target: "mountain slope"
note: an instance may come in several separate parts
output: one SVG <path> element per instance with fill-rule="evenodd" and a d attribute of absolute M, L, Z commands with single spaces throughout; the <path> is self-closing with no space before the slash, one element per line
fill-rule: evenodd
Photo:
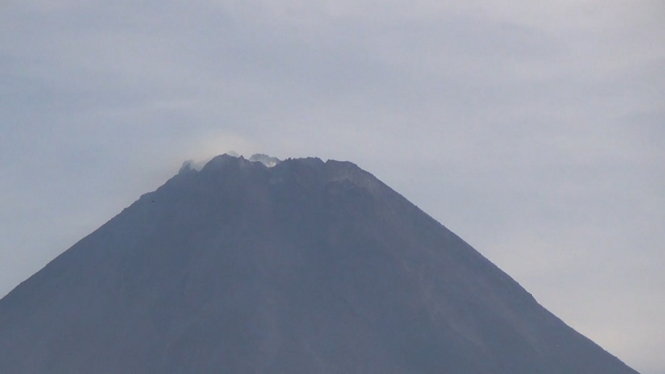
<path fill-rule="evenodd" d="M 529 293 L 470 246 L 377 179 L 351 163 L 313 159 L 286 160 L 272 167 L 223 154 L 209 161 L 200 172 L 186 166 L 162 187 L 146 195 L 68 250 L 0 301 L 0 372 L 5 373 L 521 373 L 585 373 L 626 374 L 635 372 L 541 307 Z"/>

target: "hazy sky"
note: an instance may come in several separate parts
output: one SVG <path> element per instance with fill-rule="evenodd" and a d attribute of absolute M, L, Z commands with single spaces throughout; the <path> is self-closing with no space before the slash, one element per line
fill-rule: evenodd
<path fill-rule="evenodd" d="M 352 161 L 368 170 L 447 226 L 510 274 L 552 312 L 644 374 L 665 374 L 665 33 L 665 4 L 662 0 L 452 1 L 414 0 L 242 0 L 143 1 L 3 0 L 0 5 L 0 296 L 5 294 L 64 250 L 177 172 L 184 159 L 203 159 L 232 149 L 247 156 L 257 151 L 282 158 L 308 156 Z"/>

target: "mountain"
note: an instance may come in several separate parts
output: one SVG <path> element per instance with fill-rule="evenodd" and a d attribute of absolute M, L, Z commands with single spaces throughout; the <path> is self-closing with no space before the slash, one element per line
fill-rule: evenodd
<path fill-rule="evenodd" d="M 0 301 L 0 373 L 309 373 L 592 374 L 627 374 L 636 372 L 548 312 L 526 290 L 461 239 L 370 174 L 350 162 L 322 161 L 316 158 L 278 160 L 265 156 L 255 156 L 256 162 L 223 154 L 209 161 L 200 171 L 185 163 L 179 173 L 155 191 L 145 195 L 106 224 L 74 245 Z"/>

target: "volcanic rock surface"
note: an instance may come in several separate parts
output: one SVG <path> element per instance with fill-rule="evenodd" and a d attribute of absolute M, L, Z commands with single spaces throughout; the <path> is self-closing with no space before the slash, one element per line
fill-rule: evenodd
<path fill-rule="evenodd" d="M 223 154 L 211 160 L 200 171 L 187 166 L 160 188 L 145 195 L 99 229 L 90 234 L 0 300 L 0 373 L 189 373 L 355 373 L 546 374 L 627 374 L 636 372 L 545 310 L 528 292 L 469 245 L 376 178 L 351 163 L 307 158 L 281 161 L 259 156 L 256 162 Z"/>

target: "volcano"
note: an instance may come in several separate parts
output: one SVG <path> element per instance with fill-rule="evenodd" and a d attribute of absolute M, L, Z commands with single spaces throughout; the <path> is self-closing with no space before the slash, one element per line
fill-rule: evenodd
<path fill-rule="evenodd" d="M 189 164 L 157 190 L 146 194 L 111 220 L 70 248 L 0 300 L 0 373 L 306 373 L 591 374 L 630 374 L 633 370 L 546 310 L 521 286 L 464 241 L 366 171 L 351 163 L 314 158 L 279 160 L 261 156 L 250 159 L 221 154 L 198 170 Z"/>

